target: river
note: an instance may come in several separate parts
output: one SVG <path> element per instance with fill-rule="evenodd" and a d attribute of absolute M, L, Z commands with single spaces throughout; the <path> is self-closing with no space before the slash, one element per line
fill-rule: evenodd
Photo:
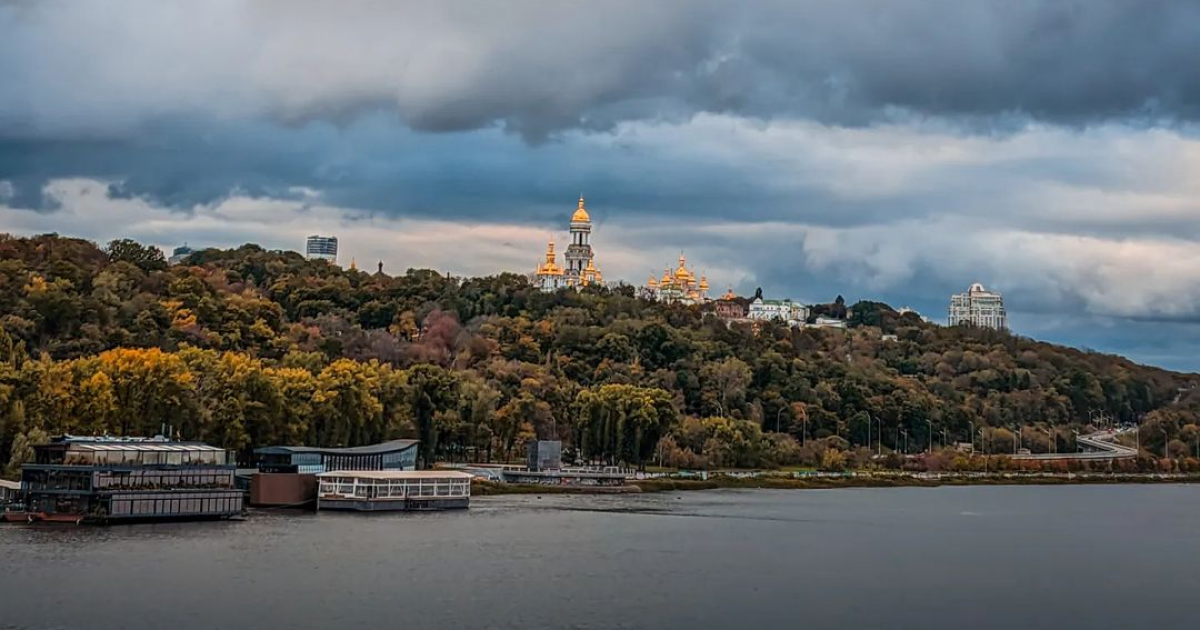
<path fill-rule="evenodd" d="M 370 515 L 258 512 L 245 521 L 117 526 L 103 528 L 0 526 L 0 629 L 249 629 L 338 630 L 354 628 L 437 629 L 829 629 L 1100 628 L 1189 627 L 1200 621 L 1200 485 L 1124 485 L 1120 486 L 1038 486 L 688 492 L 617 496 L 476 497 L 469 512 Z"/>

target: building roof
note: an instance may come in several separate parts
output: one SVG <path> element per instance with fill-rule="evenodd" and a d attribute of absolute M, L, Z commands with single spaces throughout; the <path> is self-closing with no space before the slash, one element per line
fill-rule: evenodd
<path fill-rule="evenodd" d="M 11 481 L 0 479 L 0 488 L 15 491 L 20 490 L 21 486 L 20 482 Z"/>
<path fill-rule="evenodd" d="M 40 446 L 66 445 L 75 451 L 130 451 L 155 452 L 174 451 L 178 452 L 187 451 L 213 451 L 224 452 L 226 449 L 199 442 L 181 441 L 170 440 L 160 436 L 152 438 L 131 437 L 81 436 L 64 435 L 50 439 L 50 443 Z"/>
<path fill-rule="evenodd" d="M 415 446 L 420 442 L 410 439 L 398 439 L 371 445 L 339 448 L 329 448 L 302 446 L 272 446 L 255 449 L 255 454 L 320 453 L 330 455 L 371 455 L 389 453 L 408 449 Z"/>
<path fill-rule="evenodd" d="M 318 478 L 335 477 L 350 477 L 366 479 L 388 480 L 397 479 L 470 479 L 475 476 L 466 472 L 446 470 L 403 471 L 399 470 L 373 470 L 371 471 L 332 471 L 316 474 Z"/>
<path fill-rule="evenodd" d="M 71 443 L 72 450 L 94 452 L 98 451 L 169 452 L 194 452 L 199 451 L 224 452 L 226 449 L 200 443 L 174 442 L 172 443 Z"/>

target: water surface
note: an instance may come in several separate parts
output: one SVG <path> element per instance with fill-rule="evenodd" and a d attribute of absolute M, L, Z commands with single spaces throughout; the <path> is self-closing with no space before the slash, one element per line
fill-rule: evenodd
<path fill-rule="evenodd" d="M 1200 485 L 989 487 L 691 492 L 619 496 L 476 497 L 470 511 L 424 514 L 256 513 L 249 521 L 118 526 L 103 528 L 0 526 L 0 629 L 267 629 L 320 630 L 359 628 L 645 629 L 864 628 L 894 629 L 1191 627 L 1200 621 Z"/>

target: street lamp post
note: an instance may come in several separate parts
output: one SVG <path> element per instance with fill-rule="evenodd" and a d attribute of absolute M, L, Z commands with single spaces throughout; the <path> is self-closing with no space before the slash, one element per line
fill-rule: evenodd
<path fill-rule="evenodd" d="M 947 434 L 947 429 L 943 428 L 941 431 L 942 438 L 942 448 L 945 449 L 948 441 Z M 1200 452 L 1200 446 L 1198 446 L 1198 452 Z M 1197 444 L 1200 445 L 1200 442 Z"/>
<path fill-rule="evenodd" d="M 906 429 L 901 429 L 901 433 L 903 434 L 904 442 L 903 452 L 906 456 L 908 453 L 909 444 L 908 441 L 908 433 Z"/>
<path fill-rule="evenodd" d="M 776 428 L 775 432 L 778 433 L 780 432 L 780 417 L 785 408 L 781 407 L 777 412 L 776 423 Z"/>
<path fill-rule="evenodd" d="M 928 448 L 927 452 L 932 454 L 932 440 L 933 432 L 932 423 L 931 419 L 927 418 L 928 430 Z"/>
<path fill-rule="evenodd" d="M 969 426 L 970 428 L 970 432 L 969 436 L 971 441 L 971 450 L 974 451 L 974 443 L 975 429 L 973 421 L 968 421 Z"/>
<path fill-rule="evenodd" d="M 980 427 L 979 432 L 981 449 L 983 450 L 984 461 L 985 463 L 985 475 L 988 471 L 988 463 L 987 442 L 986 444 L 984 429 Z"/>
<path fill-rule="evenodd" d="M 1160 422 L 1159 427 L 1162 431 L 1164 435 L 1164 459 L 1170 459 L 1169 452 L 1169 435 L 1167 429 L 1164 425 Z"/>
<path fill-rule="evenodd" d="M 1050 428 L 1046 428 L 1041 430 L 1043 430 L 1047 433 L 1048 437 L 1048 453 L 1054 453 L 1056 450 L 1056 441 Z"/>

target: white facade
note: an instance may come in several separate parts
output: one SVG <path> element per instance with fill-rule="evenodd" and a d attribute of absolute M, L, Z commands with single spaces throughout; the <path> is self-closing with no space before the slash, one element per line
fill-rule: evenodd
<path fill-rule="evenodd" d="M 835 328 L 844 329 L 848 326 L 846 321 L 841 319 L 822 317 L 816 317 L 814 324 L 810 327 L 817 328 Z"/>
<path fill-rule="evenodd" d="M 321 259 L 326 260 L 332 263 L 336 262 L 338 250 L 338 240 L 336 236 L 328 236 L 312 235 L 307 238 L 306 247 L 306 257 L 309 259 Z"/>
<path fill-rule="evenodd" d="M 750 303 L 747 317 L 752 320 L 775 320 L 784 321 L 793 326 L 802 325 L 808 319 L 809 311 L 806 306 L 788 299 L 780 300 L 764 300 L 760 297 Z"/>
<path fill-rule="evenodd" d="M 1006 312 L 1001 294 L 996 292 L 986 290 L 982 284 L 976 283 L 971 285 L 967 292 L 953 295 L 950 302 L 948 322 L 950 326 L 965 324 L 986 328 L 1001 330 L 1007 330 L 1007 323 Z"/>

